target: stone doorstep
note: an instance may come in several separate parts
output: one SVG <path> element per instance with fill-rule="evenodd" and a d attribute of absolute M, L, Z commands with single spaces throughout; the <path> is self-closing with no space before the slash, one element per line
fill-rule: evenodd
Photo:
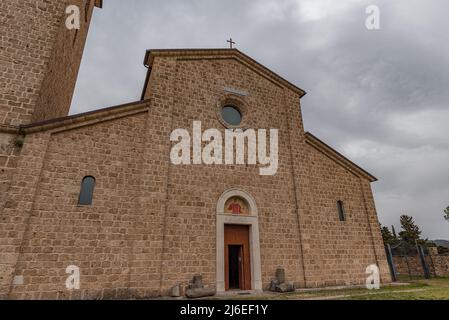
<path fill-rule="evenodd" d="M 217 297 L 234 296 L 241 296 L 256 295 L 265 293 L 264 291 L 260 290 L 227 290 L 229 291 L 217 292 L 215 296 Z"/>

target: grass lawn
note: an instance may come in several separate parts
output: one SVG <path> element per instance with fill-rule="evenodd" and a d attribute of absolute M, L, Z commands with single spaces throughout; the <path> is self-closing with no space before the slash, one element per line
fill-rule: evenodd
<path fill-rule="evenodd" d="M 415 278 L 412 280 L 405 278 L 400 279 L 401 282 L 408 283 L 403 285 L 384 286 L 377 290 L 369 290 L 364 288 L 325 290 L 288 293 L 287 294 L 267 293 L 260 295 L 241 296 L 227 297 L 227 299 L 252 300 L 252 299 L 263 300 L 449 300 L 449 277 L 432 278 L 428 280 L 424 279 Z"/>
<path fill-rule="evenodd" d="M 380 292 L 364 295 L 352 294 L 348 297 L 342 298 L 348 300 L 449 300 L 449 277 L 444 278 L 432 278 L 428 280 L 424 279 L 416 280 L 406 280 L 411 285 L 398 287 L 391 287 L 387 290 Z"/>

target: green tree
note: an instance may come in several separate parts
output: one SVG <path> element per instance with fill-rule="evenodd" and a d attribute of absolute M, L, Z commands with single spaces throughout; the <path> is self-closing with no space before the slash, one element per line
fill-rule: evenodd
<path fill-rule="evenodd" d="M 393 245 L 397 243 L 397 239 L 389 229 L 389 228 L 385 226 L 381 226 L 381 232 L 384 244 L 386 244 Z"/>
<path fill-rule="evenodd" d="M 444 211 L 444 219 L 449 222 L 449 205 Z"/>
<path fill-rule="evenodd" d="M 401 240 L 412 246 L 414 246 L 417 240 L 419 244 L 424 244 L 425 240 L 421 240 L 421 235 L 422 231 L 420 229 L 415 223 L 412 217 L 407 215 L 401 215 L 400 219 L 400 223 L 403 231 L 399 232 L 399 236 Z"/>

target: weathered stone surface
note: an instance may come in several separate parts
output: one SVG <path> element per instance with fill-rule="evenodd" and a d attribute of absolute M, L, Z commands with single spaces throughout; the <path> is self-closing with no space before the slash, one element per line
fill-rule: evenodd
<path fill-rule="evenodd" d="M 178 285 L 173 286 L 170 291 L 170 296 L 173 297 L 180 297 L 181 295 L 181 288 L 180 284 L 176 284 Z"/>
<path fill-rule="evenodd" d="M 276 286 L 276 291 L 282 293 L 291 292 L 295 291 L 295 287 L 293 283 L 283 283 Z"/>
<path fill-rule="evenodd" d="M 0 42 L 2 61 L 2 71 L 0 75 L 0 83 L 3 90 L 0 91 L 0 125 L 19 125 L 41 120 L 64 116 L 68 114 L 86 38 L 95 1 L 68 0 L 1 0 L 0 5 L 0 11 L 4 19 L 0 30 L 2 35 Z M 65 25 L 65 9 L 69 3 L 80 8 L 81 17 L 79 30 L 68 30 Z"/>
<path fill-rule="evenodd" d="M 270 283 L 269 287 L 269 291 L 271 291 L 275 292 L 277 287 L 279 284 L 279 282 L 275 279 L 273 279 Z"/>
<path fill-rule="evenodd" d="M 194 289 L 187 289 L 186 292 L 186 296 L 189 298 L 198 298 L 212 296 L 216 294 L 216 292 L 215 288 L 198 288 Z"/>
<path fill-rule="evenodd" d="M 438 254 L 437 247 L 433 248 L 429 248 L 429 255 L 425 256 L 426 263 L 429 269 L 429 271 L 432 275 L 444 277 L 449 275 L 449 255 L 445 254 Z M 405 257 L 406 256 L 393 256 L 393 260 L 397 273 L 405 275 L 410 274 L 418 276 L 423 276 L 424 272 L 422 264 L 420 259 L 418 255 Z"/>
<path fill-rule="evenodd" d="M 195 274 L 193 278 L 189 283 L 189 289 L 193 289 L 202 288 L 204 287 L 202 279 L 202 275 L 200 274 Z"/>
<path fill-rule="evenodd" d="M 286 292 L 291 292 L 295 290 L 295 286 L 293 282 L 286 282 L 285 272 L 285 268 L 278 267 L 276 270 L 276 278 L 271 281 L 269 288 L 270 291 L 283 293 Z"/>
<path fill-rule="evenodd" d="M 279 284 L 283 284 L 285 281 L 285 269 L 281 268 L 277 268 L 276 271 L 276 277 L 277 281 Z"/>
<path fill-rule="evenodd" d="M 25 284 L 12 288 L 10 298 L 32 298 L 49 297 L 96 299 L 121 296 L 142 298 L 168 293 L 175 282 L 187 284 L 194 274 L 202 274 L 201 281 L 191 285 L 202 290 L 188 292 L 191 297 L 212 292 L 201 284 L 214 285 L 216 278 L 216 201 L 225 190 L 235 186 L 251 194 L 257 204 L 263 288 L 267 287 L 280 264 L 289 280 L 299 287 L 364 284 L 366 266 L 379 261 L 383 281 L 388 281 L 389 276 L 371 190 L 369 177 L 304 132 L 301 112 L 300 93 L 261 66 L 234 50 L 219 51 L 211 50 L 200 55 L 189 51 L 161 54 L 153 58 L 150 78 L 139 110 L 134 113 L 111 116 L 109 112 L 79 124 L 64 123 L 59 126 L 27 134 L 22 150 L 0 154 L 0 190 L 0 273 L 0 295 L 8 292 L 11 274 L 23 275 Z M 7 76 L 0 78 L 6 89 L 0 96 L 0 124 L 16 125 L 67 113 L 67 92 L 74 74 L 71 69 L 65 76 L 60 69 L 66 56 L 60 54 L 51 65 L 52 49 L 65 51 L 66 41 L 55 45 L 64 2 L 58 0 L 20 1 L 6 0 L 1 2 L 0 9 L 13 17 L 1 28 L 7 28 L 0 47 L 8 47 L 5 59 Z M 242 114 L 245 123 L 256 128 L 277 128 L 279 132 L 279 169 L 275 176 L 260 176 L 257 165 L 211 166 L 197 165 L 174 166 L 169 163 L 170 133 L 177 128 L 191 128 L 193 120 L 201 121 L 203 129 L 216 128 L 225 132 L 217 114 L 217 104 L 228 99 L 241 99 L 247 107 Z M 78 206 L 80 182 L 87 174 L 96 177 L 93 206 Z M 65 268 L 73 263 L 81 269 L 81 290 L 67 294 Z M 339 221 L 336 200 L 345 201 L 347 221 Z M 249 93 L 244 97 L 236 97 L 222 88 L 231 88 Z M 27 36 L 23 41 L 15 41 L 14 28 L 22 30 L 16 34 Z M 16 135 L 0 133 L 2 141 L 11 140 Z M 32 32 L 26 32 L 24 21 L 32 20 Z M 35 5 L 45 8 L 35 17 Z M 61 94 L 50 99 L 48 92 Z M 78 68 L 73 57 L 72 69 Z"/>
<path fill-rule="evenodd" d="M 276 270 L 276 278 L 271 281 L 269 288 L 270 291 L 283 293 L 286 292 L 291 292 L 295 290 L 295 286 L 293 282 L 290 282 L 286 283 L 285 270 L 284 268 L 280 267 L 279 266 Z"/>

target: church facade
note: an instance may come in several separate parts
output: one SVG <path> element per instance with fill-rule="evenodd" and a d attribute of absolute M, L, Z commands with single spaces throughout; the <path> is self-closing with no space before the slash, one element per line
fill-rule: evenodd
<path fill-rule="evenodd" d="M 83 8 L 82 26 L 77 35 L 63 28 L 64 1 L 39 1 L 36 8 L 45 8 L 35 23 L 46 23 L 45 27 L 33 26 L 37 33 L 25 32 L 29 25 L 19 23 L 23 16 L 13 15 L 0 45 L 10 48 L 3 53 L 5 69 L 0 78 L 4 89 L 0 94 L 0 163 L 1 177 L 0 218 L 0 297 L 14 299 L 84 299 L 141 298 L 168 295 L 170 288 L 179 283 L 185 285 L 196 274 L 201 274 L 205 284 L 215 288 L 219 294 L 228 290 L 267 290 L 278 268 L 284 268 L 286 279 L 299 288 L 312 288 L 364 284 L 367 277 L 366 268 L 373 264 L 379 266 L 381 281 L 386 283 L 391 281 L 370 184 L 377 179 L 302 128 L 301 100 L 305 92 L 236 49 L 148 50 L 143 61 L 148 70 L 141 99 L 131 103 L 67 117 L 92 11 L 102 5 L 101 1 L 78 1 Z M 229 128 L 278 129 L 278 165 L 275 175 L 260 175 L 260 164 L 175 164 L 169 159 L 174 142 L 169 138 L 174 130 L 181 128 L 192 131 L 194 121 L 199 121 L 204 129 L 214 128 L 222 132 Z M 80 275 L 79 288 L 69 290 L 66 285 L 68 266 L 77 267 Z M 32 10 L 16 1 L 6 0 L 0 6 L 2 11 Z M 8 41 L 24 34 L 29 38 Z"/>

